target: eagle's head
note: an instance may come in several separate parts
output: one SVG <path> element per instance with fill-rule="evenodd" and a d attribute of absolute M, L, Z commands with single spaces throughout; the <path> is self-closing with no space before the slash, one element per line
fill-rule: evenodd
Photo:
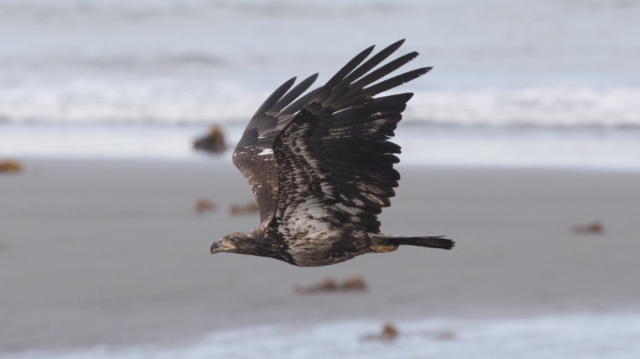
<path fill-rule="evenodd" d="M 254 248 L 254 244 L 252 239 L 250 235 L 246 233 L 242 232 L 237 232 L 225 236 L 222 238 L 217 240 L 212 244 L 211 249 L 211 253 L 214 254 L 221 252 L 239 253 L 246 254 L 250 254 Z"/>

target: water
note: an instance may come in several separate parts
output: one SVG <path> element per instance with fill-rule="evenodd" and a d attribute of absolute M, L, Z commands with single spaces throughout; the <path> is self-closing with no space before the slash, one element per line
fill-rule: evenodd
<path fill-rule="evenodd" d="M 379 334 L 383 323 L 379 321 L 353 321 L 331 322 L 304 326 L 289 324 L 249 327 L 213 332 L 196 342 L 178 347 L 139 346 L 114 348 L 100 347 L 68 352 L 33 352 L 6 354 L 5 359 L 44 358 L 82 359 L 87 358 L 120 358 L 127 359 L 150 358 L 284 358 L 370 358 L 374 359 L 393 358 L 530 358 L 612 358 L 627 359 L 640 357 L 640 318 L 636 315 L 608 314 L 574 314 L 520 319 L 470 320 L 436 319 L 395 322 L 399 335 L 394 341 L 383 341 L 370 338 Z"/>
<path fill-rule="evenodd" d="M 115 157 L 189 158 L 188 143 L 179 147 L 176 141 L 187 141 L 211 122 L 240 128 L 275 87 L 293 75 L 306 76 L 319 71 L 321 84 L 358 51 L 374 43 L 381 47 L 405 37 L 407 41 L 399 53 L 416 50 L 423 54 L 408 67 L 435 66 L 433 72 L 403 87 L 403 91 L 415 91 L 403 122 L 428 126 L 419 132 L 431 141 L 454 144 L 442 151 L 456 156 L 415 159 L 428 152 L 411 144 L 405 147 L 409 162 L 489 165 L 496 164 L 552 165 L 556 162 L 530 158 L 508 159 L 497 156 L 493 143 L 545 148 L 568 147 L 563 153 L 594 153 L 596 157 L 565 156 L 560 165 L 602 167 L 602 163 L 639 165 L 628 158 L 639 154 L 631 142 L 640 141 L 640 61 L 640 0 L 599 1 L 411 0 L 399 1 L 239 1 L 193 1 L 0 0 L 0 135 L 2 156 Z M 173 144 L 161 149 L 157 144 L 159 132 Z M 486 127 L 516 129 L 497 136 Z M 61 132 L 72 138 L 72 142 L 60 141 Z M 518 148 L 506 147 L 506 152 L 521 152 Z M 585 140 L 574 146 L 576 136 Z"/>
<path fill-rule="evenodd" d="M 370 44 L 386 45 L 403 37 L 408 39 L 400 53 L 416 50 L 423 54 L 408 67 L 435 66 L 434 72 L 404 87 L 416 92 L 405 118 L 409 121 L 470 125 L 495 125 L 640 126 L 640 40 L 634 35 L 640 32 L 640 2 L 636 1 L 450 1 L 445 0 L 376 2 L 304 1 L 174 1 L 18 0 L 1 0 L 0 11 L 0 120 L 11 123 L 198 123 L 246 121 L 269 92 L 292 75 L 307 76 L 319 70 L 323 82 L 355 54 Z"/>

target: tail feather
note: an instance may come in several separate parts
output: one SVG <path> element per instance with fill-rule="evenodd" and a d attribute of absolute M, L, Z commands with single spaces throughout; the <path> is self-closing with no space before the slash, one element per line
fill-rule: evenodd
<path fill-rule="evenodd" d="M 389 238 L 392 243 L 399 245 L 409 245 L 422 247 L 439 248 L 449 250 L 453 248 L 455 244 L 455 242 L 442 236 L 425 236 L 423 237 L 397 237 Z"/>

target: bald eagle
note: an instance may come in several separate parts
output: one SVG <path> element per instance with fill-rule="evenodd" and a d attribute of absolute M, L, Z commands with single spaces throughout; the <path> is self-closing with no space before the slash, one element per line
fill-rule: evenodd
<path fill-rule="evenodd" d="M 274 258 L 298 266 L 323 266 L 339 263 L 366 253 L 382 253 L 394 251 L 401 245 L 451 249 L 455 242 L 440 236 L 405 237 L 380 233 L 380 222 L 376 219 L 382 208 L 389 206 L 401 175 L 392 167 L 399 162 L 400 147 L 389 141 L 413 93 L 374 97 L 380 93 L 396 87 L 427 73 L 430 67 L 416 69 L 373 84 L 415 58 L 419 53 L 411 52 L 372 70 L 403 45 L 401 40 L 382 50 L 363 63 L 375 46 L 367 48 L 352 59 L 324 85 L 304 94 L 316 80 L 318 74 L 314 74 L 293 87 L 296 77 L 292 78 L 275 90 L 259 108 L 250 121 L 233 154 L 233 162 L 245 177 L 251 187 L 260 209 L 260 226 L 247 232 L 232 233 L 214 242 L 210 253 L 228 252 Z"/>

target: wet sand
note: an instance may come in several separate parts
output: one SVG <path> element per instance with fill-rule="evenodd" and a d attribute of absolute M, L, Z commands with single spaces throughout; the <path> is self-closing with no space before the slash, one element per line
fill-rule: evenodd
<path fill-rule="evenodd" d="M 336 319 L 367 318 L 390 320 L 442 317 L 502 317 L 579 312 L 640 311 L 640 173 L 550 169 L 512 169 L 400 168 L 403 178 L 392 206 L 381 215 L 383 232 L 405 235 L 446 235 L 458 242 L 453 251 L 404 247 L 394 253 L 362 256 L 342 264 L 321 268 L 298 268 L 272 259 L 226 254 L 210 255 L 210 242 L 230 232 L 250 229 L 258 224 L 258 216 L 230 217 L 226 211 L 231 204 L 252 201 L 252 195 L 241 174 L 227 161 L 164 162 L 142 161 L 27 160 L 22 175 L 0 175 L 0 352 L 34 349 L 63 349 L 96 345 L 163 344 L 188 343 L 213 330 L 266 323 L 317 322 Z M 363 276 L 369 288 L 365 293 L 298 295 L 292 289 L 297 285 L 312 285 L 331 275 L 340 281 L 357 273 Z M 575 235 L 570 228 L 599 219 L 604 225 L 603 235 Z M 198 198 L 209 198 L 218 205 L 217 213 L 200 215 L 194 212 Z"/>

